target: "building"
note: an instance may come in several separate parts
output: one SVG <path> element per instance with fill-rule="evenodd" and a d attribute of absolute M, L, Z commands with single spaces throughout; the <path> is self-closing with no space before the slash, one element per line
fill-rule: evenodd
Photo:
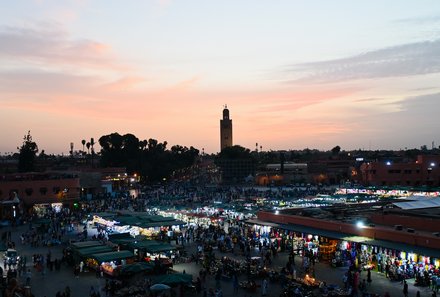
<path fill-rule="evenodd" d="M 256 178 L 256 183 L 263 186 L 275 184 L 275 185 L 288 184 L 300 184 L 309 182 L 309 176 L 306 163 L 297 163 L 287 162 L 285 163 L 267 164 L 264 169 L 257 173 Z"/>
<path fill-rule="evenodd" d="M 304 238 L 320 238 L 320 243 L 336 240 L 338 246 L 355 246 L 374 253 L 385 253 L 389 256 L 393 255 L 400 260 L 404 259 L 408 260 L 418 258 L 421 263 L 440 265 L 440 231 L 439 227 L 440 221 L 440 198 L 427 199 L 399 202 L 402 200 L 361 204 L 344 204 L 327 207 L 287 209 L 273 212 L 269 211 L 261 211 L 257 213 L 258 220 L 251 221 L 248 223 L 267 226 L 295 233 Z"/>
<path fill-rule="evenodd" d="M 26 209 L 38 204 L 54 204 L 71 205 L 79 200 L 80 196 L 80 178 L 74 174 L 50 172 L 43 173 L 19 173 L 0 176 L 0 201 L 12 201 L 16 196 Z"/>
<path fill-rule="evenodd" d="M 368 186 L 408 186 L 412 187 L 423 186 L 432 186 L 436 187 L 440 186 L 440 168 L 439 170 L 440 159 L 440 155 L 419 155 L 416 161 L 408 162 L 394 162 L 390 161 L 374 162 L 368 162 L 361 165 L 362 183 Z"/>
<path fill-rule="evenodd" d="M 229 109 L 228 111 L 226 104 L 223 111 L 223 117 L 220 121 L 220 143 L 221 147 L 220 151 L 227 147 L 229 147 L 233 146 L 232 122 L 229 115 Z"/>

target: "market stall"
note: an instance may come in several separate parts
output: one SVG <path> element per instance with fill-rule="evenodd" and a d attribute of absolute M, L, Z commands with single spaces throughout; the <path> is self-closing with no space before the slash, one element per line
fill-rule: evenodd
<path fill-rule="evenodd" d="M 89 256 L 91 257 L 87 260 L 86 265 L 94 269 L 102 269 L 103 272 L 109 275 L 114 276 L 117 266 L 133 263 L 133 259 L 134 255 L 131 251 L 116 251 L 114 252 L 99 253 L 95 254 Z"/>
<path fill-rule="evenodd" d="M 157 277 L 154 281 L 154 283 L 163 284 L 171 286 L 171 287 L 186 284 L 191 284 L 192 280 L 192 275 L 190 274 L 176 273 L 171 273 L 173 274 L 168 274 Z"/>
<path fill-rule="evenodd" d="M 91 255 L 102 253 L 112 252 L 114 250 L 109 246 L 105 245 L 101 245 L 99 246 L 95 246 L 82 248 L 80 249 L 76 249 L 73 254 L 75 262 L 78 262 L 82 260 L 86 260 L 91 257 Z"/>

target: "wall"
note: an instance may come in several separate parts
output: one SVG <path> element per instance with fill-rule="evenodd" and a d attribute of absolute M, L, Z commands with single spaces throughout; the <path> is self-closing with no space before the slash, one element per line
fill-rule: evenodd
<path fill-rule="evenodd" d="M 281 214 L 277 215 L 271 212 L 258 212 L 257 215 L 258 219 L 283 224 L 294 224 L 311 227 L 323 230 L 334 231 L 358 236 L 362 236 L 380 240 L 384 240 L 426 247 L 434 249 L 440 249 L 440 238 L 428 235 L 417 233 L 409 233 L 405 231 L 399 231 L 384 227 L 377 226 L 373 227 L 366 227 L 361 229 L 352 224 L 342 222 L 317 219 L 292 215 L 285 215 Z"/>
<path fill-rule="evenodd" d="M 405 228 L 412 228 L 416 230 L 423 230 L 429 232 L 440 232 L 440 219 L 429 218 L 423 217 L 417 217 L 404 215 L 392 214 L 373 214 L 369 217 L 374 224 L 386 225 L 394 228 L 395 225 L 401 225 Z"/>

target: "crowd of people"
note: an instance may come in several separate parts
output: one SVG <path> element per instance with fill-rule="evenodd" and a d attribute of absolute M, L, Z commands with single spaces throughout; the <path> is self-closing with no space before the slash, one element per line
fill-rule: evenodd
<path fill-rule="evenodd" d="M 337 287 L 315 280 L 317 254 L 304 247 L 300 253 L 269 234 L 261 237 L 256 236 L 250 225 L 226 215 L 223 220 L 207 224 L 193 224 L 183 228 L 170 237 L 163 232 L 162 240 L 175 241 L 176 245 L 196 247 L 190 258 L 201 270 L 194 280 L 195 291 L 206 297 L 221 297 L 223 293 L 222 282 L 231 282 L 234 292 L 242 291 L 254 294 L 259 290 L 263 296 L 267 295 L 269 286 L 278 282 L 283 289 L 282 296 L 303 296 L 311 292 L 319 292 L 323 295 L 337 291 Z M 234 187 L 230 188 L 220 188 L 204 192 L 199 189 L 184 189 L 177 187 L 155 189 L 141 194 L 135 199 L 124 193 L 114 197 L 85 201 L 76 209 L 63 208 L 58 210 L 48 208 L 43 216 L 44 220 L 33 215 L 27 215 L 23 220 L 30 227 L 20 235 L 21 244 L 34 248 L 47 246 L 48 254 L 35 253 L 31 258 L 35 270 L 26 270 L 26 264 L 19 269 L 14 265 L 4 264 L 8 276 L 5 287 L 16 287 L 20 285 L 19 279 L 24 279 L 23 285 L 30 285 L 33 272 L 42 276 L 51 271 L 59 271 L 66 260 L 66 253 L 62 259 L 55 259 L 49 251 L 52 246 L 66 244 L 72 236 L 72 230 L 79 231 L 91 213 L 126 210 L 135 211 L 148 211 L 154 206 L 181 205 L 205 204 L 210 206 L 215 201 L 227 203 L 238 197 L 253 197 L 257 195 L 264 197 L 288 197 L 292 195 L 308 195 L 316 193 L 313 189 L 280 190 L 276 191 Z M 364 272 L 358 267 L 352 265 L 343 277 L 344 286 L 338 293 L 354 296 L 367 293 L 372 286 L 371 269 Z M 427 272 L 416 269 L 414 276 L 417 283 L 431 286 L 434 291 L 438 291 L 440 279 L 430 278 L 430 283 L 426 284 Z M 107 240 L 107 230 L 98 228 L 93 236 L 88 236 L 86 228 L 74 235 L 79 239 Z M 107 281 L 105 287 L 106 295 L 113 295 L 118 289 L 118 282 Z M 288 254 L 287 259 L 281 267 L 275 267 L 273 263 L 280 253 Z M 7 232 L 2 236 L 10 247 L 16 246 Z M 67 297 L 71 295 L 70 288 L 58 291 L 57 296 Z M 209 279 L 215 283 L 213 287 Z M 390 275 L 389 268 L 386 276 Z M 171 199 L 163 199 L 167 196 Z M 362 277 L 363 272 L 366 276 Z"/>

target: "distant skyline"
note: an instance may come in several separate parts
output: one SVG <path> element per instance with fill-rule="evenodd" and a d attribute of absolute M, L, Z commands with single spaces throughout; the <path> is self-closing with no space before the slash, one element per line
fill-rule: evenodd
<path fill-rule="evenodd" d="M 248 0 L 244 1 L 162 0 L 149 1 L 83 0 L 68 1 L 30 0 L 4 1 L 0 13 L 0 153 L 16 152 L 28 130 L 39 147 L 48 154 L 69 153 L 71 141 L 75 150 L 82 150 L 82 141 L 116 132 L 121 134 L 132 133 L 140 139 L 154 138 L 171 146 L 176 144 L 195 147 L 208 153 L 218 153 L 220 145 L 219 124 L 224 104 L 228 106 L 234 125 L 234 143 L 254 150 L 256 142 L 266 150 L 315 148 L 328 151 L 338 144 L 343 150 L 362 149 L 401 149 L 440 144 L 440 1 L 433 0 L 407 1 L 343 1 L 339 0 L 277 1 Z"/>

